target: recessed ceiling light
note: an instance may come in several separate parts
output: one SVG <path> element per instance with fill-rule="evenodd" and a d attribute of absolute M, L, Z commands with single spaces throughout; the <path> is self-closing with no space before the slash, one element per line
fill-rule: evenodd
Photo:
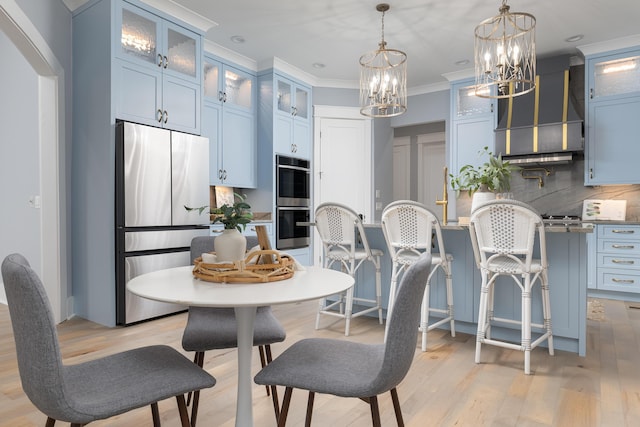
<path fill-rule="evenodd" d="M 320 69 L 325 68 L 325 64 L 321 63 L 313 63 L 312 66 L 317 69 Z"/>
<path fill-rule="evenodd" d="M 455 62 L 454 64 L 458 66 L 461 66 L 469 64 L 470 61 L 467 59 L 463 59 L 465 60 L 460 60 Z"/>
<path fill-rule="evenodd" d="M 239 44 L 241 44 L 245 42 L 245 38 L 243 36 L 239 35 L 235 35 L 230 38 L 232 42 Z"/>
<path fill-rule="evenodd" d="M 572 42 L 576 42 L 583 39 L 584 35 L 580 34 L 576 35 L 566 38 L 565 41 L 570 43 Z"/>

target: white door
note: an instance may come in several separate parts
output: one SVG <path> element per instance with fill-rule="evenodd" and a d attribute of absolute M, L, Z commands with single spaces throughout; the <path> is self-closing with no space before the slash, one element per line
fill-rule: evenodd
<path fill-rule="evenodd" d="M 410 157 L 410 137 L 395 137 L 393 145 L 393 200 L 406 200 L 411 198 L 410 193 L 411 166 Z"/>
<path fill-rule="evenodd" d="M 436 205 L 436 200 L 442 200 L 444 195 L 444 185 L 445 173 L 444 168 L 446 164 L 445 157 L 446 152 L 445 145 L 445 133 L 435 133 L 433 134 L 418 135 L 418 201 L 434 212 L 441 221 L 443 220 L 442 215 L 443 211 L 442 206 Z"/>
<path fill-rule="evenodd" d="M 364 217 L 364 221 L 373 220 L 373 210 L 371 204 L 371 193 L 372 183 L 371 166 L 372 162 L 371 153 L 371 120 L 359 114 L 359 108 L 316 106 L 314 112 L 314 207 L 324 202 L 336 202 L 349 206 Z M 318 264 L 322 252 L 319 237 L 314 233 L 314 264 Z"/>

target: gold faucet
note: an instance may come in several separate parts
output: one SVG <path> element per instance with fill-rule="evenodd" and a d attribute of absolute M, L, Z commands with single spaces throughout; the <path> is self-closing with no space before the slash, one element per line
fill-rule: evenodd
<path fill-rule="evenodd" d="M 443 200 L 436 200 L 436 205 L 443 205 L 443 211 L 442 224 L 447 226 L 448 206 L 448 198 L 447 183 L 448 173 L 448 169 L 445 165 L 444 169 L 444 173 L 443 194 Z"/>

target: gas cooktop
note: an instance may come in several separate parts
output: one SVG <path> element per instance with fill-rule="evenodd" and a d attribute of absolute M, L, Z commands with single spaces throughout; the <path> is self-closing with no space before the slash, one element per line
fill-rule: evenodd
<path fill-rule="evenodd" d="M 578 225 L 582 223 L 581 217 L 577 215 L 550 215 L 544 214 L 540 216 L 542 216 L 544 224 L 549 226 L 554 225 L 558 226 L 559 225 L 565 226 L 574 225 Z"/>

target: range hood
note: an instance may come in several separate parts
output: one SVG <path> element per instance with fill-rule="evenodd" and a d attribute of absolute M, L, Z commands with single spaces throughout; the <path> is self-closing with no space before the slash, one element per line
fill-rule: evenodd
<path fill-rule="evenodd" d="M 536 89 L 530 93 L 509 99 L 500 99 L 498 103 L 498 126 L 495 132 L 495 152 L 501 153 L 504 159 L 521 166 L 543 164 L 565 164 L 571 162 L 575 153 L 584 151 L 584 65 L 570 65 L 570 55 L 538 60 L 537 66 Z"/>

